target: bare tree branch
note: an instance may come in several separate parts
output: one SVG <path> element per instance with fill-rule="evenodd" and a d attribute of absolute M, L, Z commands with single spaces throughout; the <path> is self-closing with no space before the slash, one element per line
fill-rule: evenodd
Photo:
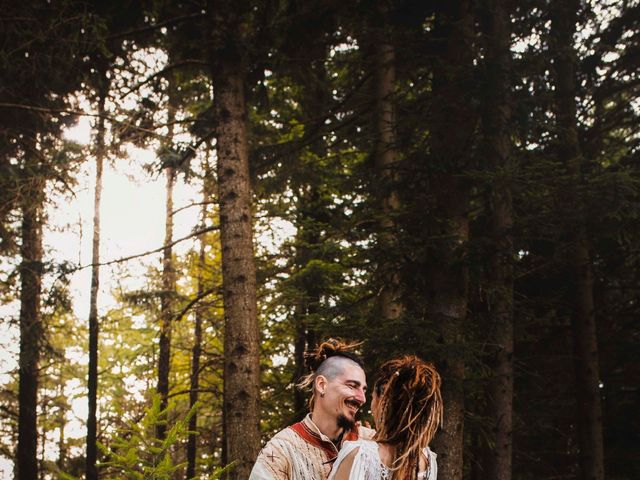
<path fill-rule="evenodd" d="M 171 214 L 173 216 L 180 212 L 181 211 L 197 206 L 202 206 L 206 205 L 217 204 L 217 202 L 215 201 L 206 201 L 202 202 L 193 202 L 189 204 L 183 206 L 179 208 L 174 210 Z"/>
<path fill-rule="evenodd" d="M 131 255 L 108 261 L 95 264 L 86 264 L 66 271 L 61 275 L 58 278 L 70 273 L 74 273 L 93 266 L 106 266 L 121 263 L 153 254 L 162 252 L 166 248 L 171 247 L 181 242 L 201 235 L 205 233 L 219 229 L 219 226 L 210 226 L 197 231 L 154 249 L 137 254 Z"/>

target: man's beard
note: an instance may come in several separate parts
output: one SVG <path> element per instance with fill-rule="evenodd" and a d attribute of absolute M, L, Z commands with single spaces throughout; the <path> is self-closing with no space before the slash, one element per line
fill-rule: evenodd
<path fill-rule="evenodd" d="M 355 426 L 355 420 L 352 420 L 343 414 L 339 414 L 337 418 L 337 423 L 338 427 L 343 429 L 346 430 L 352 430 Z"/>

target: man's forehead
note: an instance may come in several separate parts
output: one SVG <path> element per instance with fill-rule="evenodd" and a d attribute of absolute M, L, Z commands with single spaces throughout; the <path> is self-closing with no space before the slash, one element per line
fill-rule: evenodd
<path fill-rule="evenodd" d="M 342 371 L 337 377 L 342 381 L 352 381 L 362 385 L 366 386 L 366 376 L 364 370 L 360 366 L 350 360 L 349 362 L 346 362 Z"/>
<path fill-rule="evenodd" d="M 316 374 L 324 377 L 329 380 L 339 380 L 343 383 L 347 377 L 365 384 L 365 374 L 363 369 L 354 360 L 344 357 L 335 356 L 327 359 L 318 370 Z"/>

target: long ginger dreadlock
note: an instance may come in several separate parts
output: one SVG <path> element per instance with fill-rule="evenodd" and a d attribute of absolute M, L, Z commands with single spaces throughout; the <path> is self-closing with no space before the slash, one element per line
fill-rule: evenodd
<path fill-rule="evenodd" d="M 355 363 L 364 369 L 363 363 L 360 357 L 353 351 L 363 343 L 347 343 L 339 339 L 330 338 L 320 343 L 315 349 L 306 351 L 304 355 L 305 361 L 305 366 L 309 369 L 310 373 L 301 378 L 297 386 L 301 390 L 311 390 L 313 393 L 309 400 L 309 410 L 313 410 L 315 397 L 314 384 L 318 375 L 323 375 L 330 380 L 334 378 L 342 372 L 341 360 L 347 359 Z"/>
<path fill-rule="evenodd" d="M 391 467 L 393 479 L 403 479 L 415 478 L 419 470 L 419 463 L 422 450 L 429 445 L 442 421 L 443 413 L 443 405 L 440 391 L 441 379 L 433 364 L 425 362 L 414 355 L 391 360 L 382 365 L 374 389 L 378 399 L 379 410 L 381 418 L 377 419 L 375 441 L 395 447 L 395 457 Z"/>

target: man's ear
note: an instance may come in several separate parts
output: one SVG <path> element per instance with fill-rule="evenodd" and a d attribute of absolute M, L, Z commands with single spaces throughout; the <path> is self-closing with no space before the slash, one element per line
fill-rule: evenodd
<path fill-rule="evenodd" d="M 328 382 L 325 376 L 323 375 L 318 375 L 315 380 L 315 388 L 318 393 L 324 393 Z"/>

